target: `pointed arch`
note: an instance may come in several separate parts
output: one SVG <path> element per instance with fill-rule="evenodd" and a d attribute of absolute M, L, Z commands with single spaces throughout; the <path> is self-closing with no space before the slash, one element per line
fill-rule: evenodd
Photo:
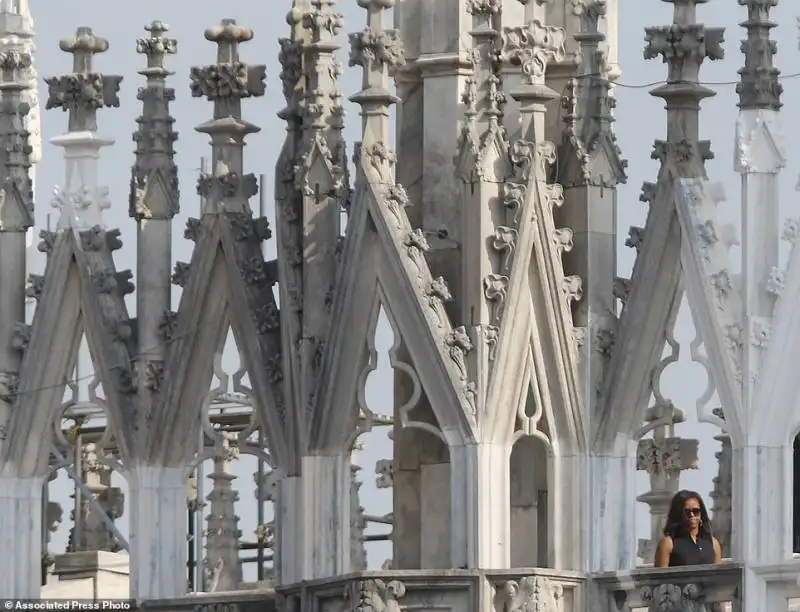
<path fill-rule="evenodd" d="M 158 465 L 177 467 L 187 465 L 197 451 L 198 439 L 202 416 L 201 411 L 212 377 L 214 356 L 224 342 L 228 327 L 227 306 L 228 296 L 223 287 L 227 287 L 227 268 L 221 249 L 216 217 L 206 214 L 191 260 L 189 277 L 180 299 L 175 332 L 169 343 L 165 365 L 164 386 L 160 399 L 161 404 L 151 417 L 148 434 L 140 439 L 147 445 L 136 453 L 138 459 Z M 158 432 L 172 432 L 168 437 Z"/>
<path fill-rule="evenodd" d="M 14 403 L 6 428 L 6 435 L 0 447 L 3 468 L 11 477 L 32 477 L 46 473 L 52 438 L 52 424 L 62 400 L 66 383 L 74 371 L 82 333 L 80 273 L 74 263 L 72 235 L 64 233 L 57 237 L 48 259 L 43 290 L 33 320 L 29 341 L 22 360 L 19 385 Z"/>
<path fill-rule="evenodd" d="M 635 261 L 628 293 L 625 297 L 614 346 L 600 392 L 598 406 L 597 425 L 593 428 L 592 449 L 601 455 L 618 451 L 619 433 L 626 441 L 641 426 L 650 389 L 650 373 L 663 351 L 666 330 L 673 322 L 670 317 L 673 302 L 683 296 L 681 257 L 681 229 L 674 203 L 674 179 L 679 176 L 670 159 L 660 172 L 657 191 L 654 185 L 646 183 L 643 187 L 642 199 L 650 204 L 641 249 Z M 689 176 L 703 176 L 702 165 L 683 173 Z"/>

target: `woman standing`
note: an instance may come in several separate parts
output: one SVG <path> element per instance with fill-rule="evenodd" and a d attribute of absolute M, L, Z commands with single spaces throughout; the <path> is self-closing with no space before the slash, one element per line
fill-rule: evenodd
<path fill-rule="evenodd" d="M 675 494 L 671 503 L 662 537 L 658 544 L 655 557 L 655 567 L 673 567 L 691 565 L 716 564 L 721 563 L 722 557 L 720 544 L 713 536 L 710 521 L 706 507 L 700 495 L 694 491 L 682 490 Z"/>

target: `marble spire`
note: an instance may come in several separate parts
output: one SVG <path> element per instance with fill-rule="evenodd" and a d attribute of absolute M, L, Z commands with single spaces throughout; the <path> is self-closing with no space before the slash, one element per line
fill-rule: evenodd
<path fill-rule="evenodd" d="M 211 173 L 200 176 L 197 186 L 198 194 L 204 198 L 203 214 L 222 212 L 251 212 L 247 201 L 258 192 L 257 178 L 252 174 L 244 174 L 243 165 L 244 138 L 249 134 L 259 132 L 260 128 L 242 119 L 242 99 L 264 95 L 265 89 L 264 81 L 266 69 L 264 65 L 249 65 L 242 62 L 239 56 L 239 45 L 253 39 L 253 30 L 236 24 L 234 19 L 223 19 L 219 26 L 205 30 L 205 39 L 217 44 L 217 64 L 193 67 L 190 74 L 191 82 L 191 93 L 193 97 L 204 97 L 214 103 L 213 119 L 198 126 L 194 129 L 211 137 L 212 163 Z"/>
<path fill-rule="evenodd" d="M 73 69 L 71 73 L 45 79 L 48 89 L 47 110 L 59 108 L 68 113 L 68 133 L 51 139 L 50 143 L 65 149 L 66 173 L 64 185 L 55 188 L 53 206 L 61 211 L 58 226 L 59 230 L 70 228 L 81 231 L 97 226 L 104 227 L 101 212 L 109 207 L 108 188 L 98 185 L 98 169 L 99 151 L 104 147 L 112 145 L 114 141 L 97 136 L 97 110 L 106 107 L 119 107 L 120 76 L 97 73 L 93 65 L 94 55 L 108 51 L 109 44 L 106 39 L 95 36 L 91 28 L 79 27 L 73 37 L 62 39 L 59 44 L 61 50 L 73 55 Z"/>
<path fill-rule="evenodd" d="M 777 43 L 770 38 L 771 30 L 778 25 L 770 20 L 770 10 L 778 5 L 778 0 L 738 0 L 740 6 L 747 6 L 748 18 L 740 25 L 746 30 L 747 38 L 741 42 L 741 50 L 745 59 L 744 66 L 739 70 L 740 80 L 735 90 L 739 96 L 739 107 L 743 110 L 768 109 L 779 110 L 782 105 L 781 98 L 783 87 L 779 80 L 780 71 L 773 65 L 774 56 L 777 52 Z"/>

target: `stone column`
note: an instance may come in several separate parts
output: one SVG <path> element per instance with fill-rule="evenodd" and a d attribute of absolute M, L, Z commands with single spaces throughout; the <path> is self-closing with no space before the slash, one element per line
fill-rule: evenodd
<path fill-rule="evenodd" d="M 460 568 L 501 569 L 509 567 L 511 559 L 510 548 L 510 463 L 511 444 L 479 443 L 450 448 L 451 492 L 451 567 Z"/>
<path fill-rule="evenodd" d="M 350 464 L 349 455 L 319 455 L 302 457 L 302 518 L 304 579 L 310 579 L 335 576 L 348 573 L 351 567 Z"/>
<path fill-rule="evenodd" d="M 127 467 L 125 475 L 129 485 L 130 497 L 130 538 L 131 598 L 135 600 L 170 598 L 182 596 L 186 592 L 187 575 L 186 571 L 187 549 L 185 530 L 188 469 L 184 467 L 166 467 L 135 464 Z"/>
<path fill-rule="evenodd" d="M 138 72 L 147 79 L 145 86 L 139 89 L 137 96 L 142 103 L 142 115 L 137 119 L 138 127 L 132 138 L 136 144 L 135 159 L 131 175 L 129 214 L 137 223 L 137 265 L 136 320 L 139 351 L 136 360 L 140 383 L 139 388 L 140 402 L 145 411 L 156 401 L 158 381 L 163 375 L 166 345 L 163 331 L 164 313 L 171 310 L 172 220 L 179 210 L 178 170 L 174 160 L 174 144 L 179 135 L 173 130 L 174 119 L 170 114 L 170 103 L 175 99 L 175 89 L 167 87 L 166 80 L 172 73 L 165 68 L 167 56 L 177 53 L 177 40 L 166 37 L 169 27 L 160 21 L 154 21 L 145 27 L 148 35 L 136 41 L 136 51 L 146 57 L 146 67 Z"/>
<path fill-rule="evenodd" d="M 4 550 L 14 551 L 13 555 L 8 555 L 6 561 L 0 561 L 0 592 L 6 598 L 40 599 L 41 590 L 41 564 L 42 490 L 45 478 L 36 478 L 5 476 L 0 476 L 0 544 Z"/>
<path fill-rule="evenodd" d="M 4 550 L 14 551 L 0 560 L 0 592 L 7 598 L 40 598 L 42 570 L 42 496 L 45 477 L 39 466 L 26 465 L 22 456 L 9 456 L 8 447 L 12 428 L 9 422 L 16 403 L 23 353 L 29 338 L 29 328 L 25 325 L 26 271 L 26 232 L 34 225 L 32 188 L 28 171 L 30 167 L 28 135 L 24 128 L 25 118 L 29 111 L 29 105 L 21 100 L 22 92 L 27 88 L 32 58 L 27 50 L 8 49 L 0 52 L 0 162 L 3 180 L 0 184 L 0 284 L 4 288 L 0 293 L 0 447 L 3 456 L 0 465 L 0 542 Z M 0 21 L 8 28 L 9 15 L 1 14 Z M 38 295 L 42 289 L 34 278 L 34 292 Z"/>

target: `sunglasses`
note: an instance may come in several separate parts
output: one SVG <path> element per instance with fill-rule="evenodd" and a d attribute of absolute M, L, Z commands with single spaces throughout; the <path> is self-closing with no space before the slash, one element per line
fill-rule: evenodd
<path fill-rule="evenodd" d="M 701 509 L 699 508 L 685 508 L 684 510 L 684 514 L 688 517 L 699 516 L 701 515 Z"/>

